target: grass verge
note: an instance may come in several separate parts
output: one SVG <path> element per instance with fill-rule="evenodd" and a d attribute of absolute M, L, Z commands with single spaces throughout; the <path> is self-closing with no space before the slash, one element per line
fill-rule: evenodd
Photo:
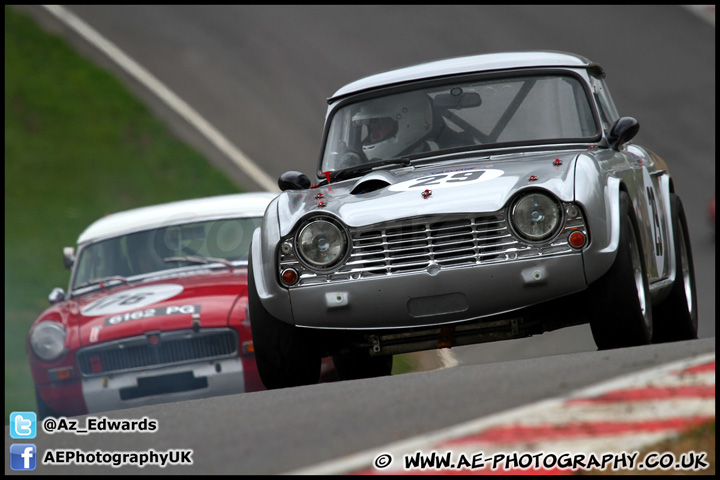
<path fill-rule="evenodd" d="M 34 389 L 25 354 L 24 340 L 31 323 L 48 305 L 47 297 L 53 287 L 67 288 L 68 272 L 62 266 L 62 246 L 72 246 L 83 229 L 102 215 L 135 207 L 183 199 L 238 192 L 238 188 L 199 154 L 179 141 L 115 77 L 74 52 L 62 39 L 44 32 L 29 18 L 5 5 L 5 420 L 7 424 L 10 411 L 35 409 Z"/>

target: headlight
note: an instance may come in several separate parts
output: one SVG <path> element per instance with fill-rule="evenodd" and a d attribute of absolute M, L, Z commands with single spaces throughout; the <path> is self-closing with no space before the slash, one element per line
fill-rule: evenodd
<path fill-rule="evenodd" d="M 344 231 L 333 223 L 326 220 L 315 220 L 302 227 L 297 236 L 296 245 L 297 250 L 300 257 L 308 266 L 318 269 L 327 269 L 332 267 L 341 261 L 347 250 L 347 237 Z"/>
<path fill-rule="evenodd" d="M 30 345 L 33 352 L 40 358 L 44 360 L 49 361 L 56 359 L 63 353 L 66 335 L 66 331 L 62 325 L 56 322 L 50 321 L 42 321 L 34 327 L 30 336 Z"/>
<path fill-rule="evenodd" d="M 549 196 L 541 193 L 534 192 L 524 195 L 515 201 L 510 210 L 512 224 L 517 233 L 526 239 L 535 242 L 545 240 L 556 234 L 559 229 L 562 218 L 562 213 L 560 204 L 555 200 Z"/>

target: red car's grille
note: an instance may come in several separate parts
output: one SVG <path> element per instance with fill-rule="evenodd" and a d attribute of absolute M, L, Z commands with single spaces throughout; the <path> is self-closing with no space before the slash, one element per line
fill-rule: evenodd
<path fill-rule="evenodd" d="M 123 372 L 141 369 L 179 364 L 201 360 L 214 360 L 238 355 L 238 339 L 237 332 L 231 329 L 210 329 L 196 332 L 191 330 L 151 333 L 145 335 L 83 348 L 78 351 L 77 360 L 80 373 L 84 376 Z"/>

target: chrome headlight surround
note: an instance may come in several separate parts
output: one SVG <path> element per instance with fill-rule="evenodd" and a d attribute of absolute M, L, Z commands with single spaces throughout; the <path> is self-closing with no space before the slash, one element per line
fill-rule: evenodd
<path fill-rule="evenodd" d="M 552 240 L 560 231 L 564 222 L 564 209 L 561 203 L 554 197 L 547 193 L 537 190 L 531 190 L 523 193 L 514 199 L 510 205 L 508 212 L 509 223 L 513 231 L 522 239 L 530 243 L 543 243 Z"/>
<path fill-rule="evenodd" d="M 315 272 L 329 272 L 342 264 L 349 252 L 349 235 L 345 227 L 331 217 L 323 216 L 316 216 L 305 221 L 298 228 L 294 237 L 294 249 L 298 259 L 303 266 Z"/>
<path fill-rule="evenodd" d="M 39 358 L 45 361 L 53 361 L 62 356 L 65 352 L 65 341 L 67 333 L 63 325 L 54 321 L 45 320 L 40 322 L 32 328 L 29 338 L 29 344 L 34 354 Z"/>

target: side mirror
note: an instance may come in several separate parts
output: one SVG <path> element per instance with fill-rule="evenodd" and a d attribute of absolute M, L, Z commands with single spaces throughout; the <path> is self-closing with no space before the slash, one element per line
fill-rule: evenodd
<path fill-rule="evenodd" d="M 295 171 L 288 171 L 281 175 L 278 180 L 278 186 L 282 191 L 308 189 L 311 185 L 310 179 L 303 173 Z"/>
<path fill-rule="evenodd" d="M 49 295 L 48 299 L 51 305 L 52 304 L 53 305 L 58 303 L 64 300 L 65 298 L 65 291 L 61 288 L 57 287 L 59 288 L 54 288 Z"/>
<path fill-rule="evenodd" d="M 619 149 L 621 145 L 631 140 L 639 132 L 639 122 L 635 119 L 631 117 L 622 117 L 617 120 L 610 130 L 608 137 L 608 141 L 611 148 L 615 150 Z"/>
<path fill-rule="evenodd" d="M 63 247 L 63 264 L 66 269 L 72 269 L 75 260 L 74 247 Z"/>

